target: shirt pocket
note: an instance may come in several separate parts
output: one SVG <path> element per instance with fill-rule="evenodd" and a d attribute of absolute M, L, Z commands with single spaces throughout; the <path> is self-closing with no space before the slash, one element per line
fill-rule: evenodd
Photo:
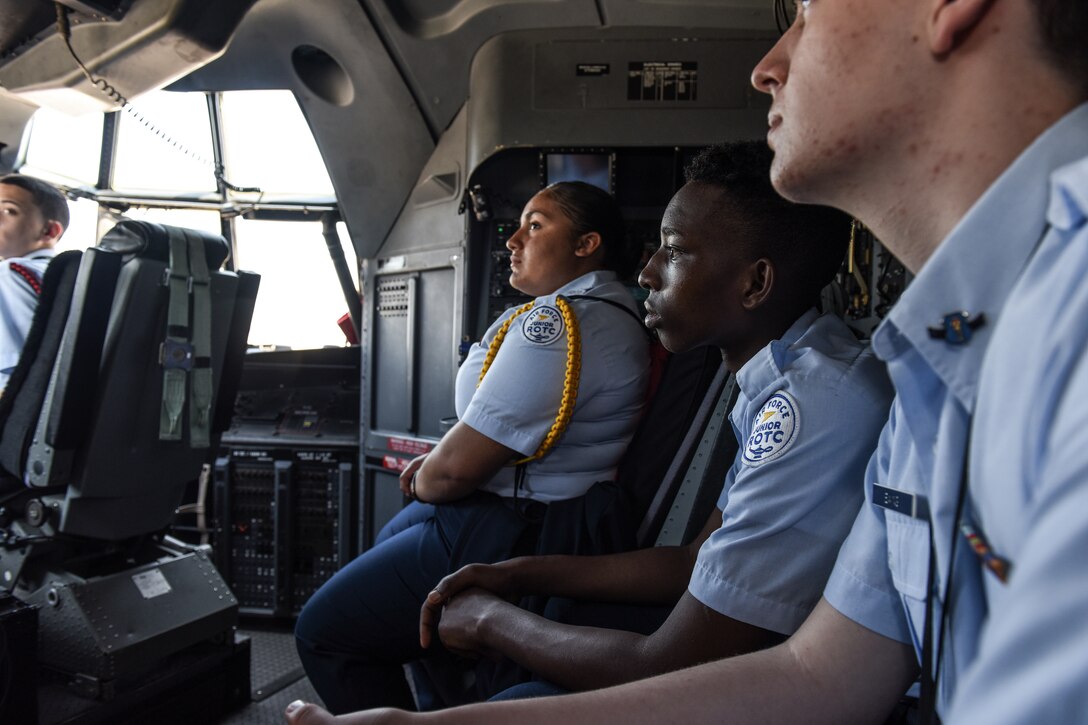
<path fill-rule="evenodd" d="M 885 510 L 888 542 L 888 562 L 895 588 L 905 597 L 924 603 L 926 599 L 930 546 L 929 526 L 925 521 L 907 516 L 894 511 Z"/>

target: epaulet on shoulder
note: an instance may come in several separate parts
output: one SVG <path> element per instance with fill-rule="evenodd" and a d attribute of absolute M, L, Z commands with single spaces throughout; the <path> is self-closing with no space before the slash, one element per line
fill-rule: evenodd
<path fill-rule="evenodd" d="M 5 264 L 10 272 L 22 279 L 35 295 L 40 295 L 42 283 L 39 274 L 30 268 L 12 260 L 4 260 Z"/>

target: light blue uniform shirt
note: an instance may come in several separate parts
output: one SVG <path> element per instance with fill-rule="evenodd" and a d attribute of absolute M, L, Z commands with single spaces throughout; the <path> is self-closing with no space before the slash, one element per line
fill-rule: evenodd
<path fill-rule="evenodd" d="M 886 418 L 892 392 L 884 367 L 839 318 L 809 310 L 780 338 L 762 349 L 738 371 L 739 397 L 730 417 L 740 448 L 717 505 L 723 513 L 722 524 L 701 547 L 688 588 L 692 595 L 708 607 L 731 618 L 784 634 L 793 633 L 818 601 L 840 545 L 860 507 L 862 473 Z"/>
<path fill-rule="evenodd" d="M 1088 581 L 1084 562 L 1088 547 L 1088 443 L 1074 440 L 1085 429 L 1086 374 L 1082 356 L 1088 330 L 1088 303 L 1082 281 L 1088 262 L 1082 209 L 1071 189 L 1077 185 L 1083 201 L 1086 175 L 1082 165 L 1051 175 L 1070 160 L 1088 155 L 1088 106 L 1082 106 L 1039 137 L 982 196 L 933 255 L 874 336 L 873 347 L 887 363 L 898 397 L 866 475 L 866 500 L 835 566 L 824 595 L 838 611 L 875 632 L 910 643 L 921 653 L 930 540 L 928 521 L 872 505 L 873 483 L 924 496 L 934 525 L 940 617 L 953 537 L 958 537 L 952 592 L 954 603 L 940 677 L 939 709 L 947 722 L 1057 722 L 1084 719 L 1088 682 Z M 974 411 L 981 373 L 984 381 L 971 442 L 971 507 L 997 552 L 1014 561 L 1008 586 L 982 570 L 977 557 L 953 526 L 971 415 Z M 956 309 L 985 314 L 988 322 L 963 346 L 930 337 L 926 328 Z M 1054 230 L 1040 245 L 1049 211 Z M 988 601 L 994 614 L 985 629 Z"/>
<path fill-rule="evenodd" d="M 977 661 L 968 668 L 953 703 L 951 720 L 997 723 L 1088 722 L 1088 364 L 1088 160 L 1088 155 L 1052 174 L 1046 217 L 1050 230 L 1010 295 L 1010 303 L 996 328 L 981 375 L 971 463 L 971 499 L 973 514 L 995 552 L 1011 561 L 1012 569 L 1006 584 L 986 571 L 983 576 L 989 615 L 982 628 Z M 1073 124 L 1080 143 L 1068 143 L 1067 156 L 1088 154 L 1088 108 L 1083 106 Z"/>
<path fill-rule="evenodd" d="M 27 257 L 3 259 L 0 263 L 0 392 L 6 386 L 11 373 L 17 364 L 38 303 L 38 295 L 25 277 L 11 268 L 13 264 L 18 265 L 33 275 L 40 283 L 45 270 L 55 253 L 53 249 L 42 249 L 34 252 Z"/>
<path fill-rule="evenodd" d="M 568 428 L 546 456 L 527 464 L 523 487 L 517 495 L 545 502 L 582 496 L 596 481 L 614 480 L 616 468 L 634 433 L 642 411 L 649 374 L 648 338 L 637 317 L 598 300 L 570 300 L 579 324 L 582 347 L 580 377 L 575 408 Z M 636 313 L 634 299 L 611 271 L 596 271 L 573 280 L 552 294 L 536 299 L 534 308 L 515 319 L 481 385 L 475 387 L 488 347 L 502 323 L 516 312 L 509 309 L 489 328 L 481 343 L 474 344 L 458 372 L 456 384 L 456 410 L 461 421 L 484 435 L 527 456 L 535 452 L 555 422 L 561 400 L 567 364 L 567 335 L 555 301 L 556 296 L 590 295 L 615 301 Z M 514 467 L 506 467 L 481 488 L 505 496 L 514 495 Z"/>

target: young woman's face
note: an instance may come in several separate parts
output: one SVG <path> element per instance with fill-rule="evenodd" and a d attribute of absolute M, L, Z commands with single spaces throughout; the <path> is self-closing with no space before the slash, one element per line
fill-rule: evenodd
<path fill-rule="evenodd" d="M 511 268 L 510 283 L 515 289 L 534 297 L 550 294 L 581 274 L 582 262 L 577 252 L 579 240 L 574 232 L 573 224 L 547 190 L 538 193 L 527 203 L 521 216 L 520 228 L 509 239 L 506 246 L 511 252 L 510 264 Z"/>

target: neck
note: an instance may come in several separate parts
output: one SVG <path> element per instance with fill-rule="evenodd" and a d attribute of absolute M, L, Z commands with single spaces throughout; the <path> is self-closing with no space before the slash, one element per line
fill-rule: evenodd
<path fill-rule="evenodd" d="M 583 265 L 571 270 L 567 279 L 559 286 L 564 286 L 590 273 L 604 271 L 600 267 L 593 265 Z"/>
<path fill-rule="evenodd" d="M 36 243 L 35 244 L 21 248 L 16 250 L 12 250 L 10 254 L 0 254 L 0 259 L 9 258 L 16 258 L 27 257 L 36 252 L 45 249 L 51 248 L 51 245 Z"/>
<path fill-rule="evenodd" d="M 953 124 L 950 132 L 931 136 L 934 140 L 923 150 L 918 143 L 913 161 L 899 166 L 896 182 L 865 195 L 854 205 L 854 214 L 916 275 L 956 225 L 994 182 L 1037 137 L 1077 104 L 1073 103 L 1053 103 L 1046 107 L 1026 92 L 1013 107 L 973 114 L 974 122 Z"/>
<path fill-rule="evenodd" d="M 1075 85 L 1047 58 L 1042 57 L 1034 34 L 1009 32 L 1009 28 L 1033 26 L 1036 21 L 1027 3 L 995 3 L 978 26 L 943 58 L 932 57 L 929 64 L 914 81 L 915 95 L 902 111 L 903 123 L 874 152 L 858 161 L 856 170 L 840 181 L 833 204 L 854 214 L 914 273 L 919 272 L 937 248 L 980 197 L 1038 136 L 1085 99 L 1083 87 Z"/>
<path fill-rule="evenodd" d="M 798 315 L 787 321 L 779 320 L 775 321 L 762 316 L 754 319 L 751 327 L 741 340 L 724 344 L 719 346 L 724 366 L 735 375 L 749 360 L 770 343 L 781 338 L 800 315 Z"/>

